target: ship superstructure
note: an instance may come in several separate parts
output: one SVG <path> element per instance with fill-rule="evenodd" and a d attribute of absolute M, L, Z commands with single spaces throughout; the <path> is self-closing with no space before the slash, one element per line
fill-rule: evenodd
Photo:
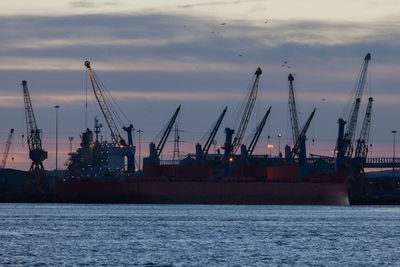
<path fill-rule="evenodd" d="M 115 175 L 123 172 L 127 169 L 125 164 L 127 156 L 134 152 L 135 148 L 119 145 L 113 142 L 110 142 L 99 140 L 100 130 L 100 125 L 95 117 L 95 139 L 91 130 L 87 129 L 81 136 L 81 143 L 77 151 L 69 154 L 70 156 L 66 174 L 66 178 L 82 178 L 84 177 L 94 179 L 103 179 L 103 177 Z"/>

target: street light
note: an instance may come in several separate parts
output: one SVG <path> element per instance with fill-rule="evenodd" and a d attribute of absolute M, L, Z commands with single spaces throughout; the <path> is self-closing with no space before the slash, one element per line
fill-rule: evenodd
<path fill-rule="evenodd" d="M 272 148 L 274 147 L 273 144 L 268 144 L 267 146 L 270 150 L 270 157 L 272 157 Z"/>
<path fill-rule="evenodd" d="M 68 139 L 69 139 L 70 145 L 70 153 L 72 153 L 72 142 L 74 138 L 70 136 Z"/>
<path fill-rule="evenodd" d="M 393 138 L 393 169 L 392 176 L 393 176 L 392 178 L 393 192 L 395 191 L 395 135 L 397 132 L 396 130 L 392 130 Z"/>
<path fill-rule="evenodd" d="M 60 107 L 59 105 L 55 105 L 54 107 L 56 110 L 56 169 L 55 167 L 56 171 L 56 177 L 58 177 L 58 110 Z"/>
<path fill-rule="evenodd" d="M 140 128 L 137 132 L 139 133 L 139 172 L 141 169 L 141 133 L 143 132 Z"/>
<path fill-rule="evenodd" d="M 277 136 L 278 138 L 278 143 L 279 153 L 279 157 L 281 157 L 280 143 L 280 139 L 282 136 L 281 132 L 280 134 L 279 132 Z"/>

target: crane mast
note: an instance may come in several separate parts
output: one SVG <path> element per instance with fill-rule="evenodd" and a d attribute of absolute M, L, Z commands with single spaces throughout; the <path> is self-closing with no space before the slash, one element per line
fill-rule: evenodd
<path fill-rule="evenodd" d="M 257 143 L 264 127 L 267 119 L 270 113 L 271 109 L 271 107 L 269 107 L 269 108 L 261 121 L 257 127 L 255 133 L 251 142 L 248 148 L 247 153 L 248 155 L 252 155 L 252 154 Z"/>
<path fill-rule="evenodd" d="M 9 152 L 11 144 L 14 131 L 14 129 L 11 129 L 6 142 L 5 149 L 3 155 L 2 160 L 0 164 L 0 169 L 3 168 L 5 168 Z"/>
<path fill-rule="evenodd" d="M 32 162 L 31 166 L 29 170 L 32 176 L 28 178 L 25 184 L 25 191 L 31 191 L 42 192 L 47 189 L 43 187 L 43 181 L 44 171 L 43 162 L 47 157 L 47 152 L 42 149 L 42 144 L 39 130 L 37 126 L 29 93 L 26 80 L 22 81 L 24 101 L 25 113 L 27 132 L 27 139 L 29 151 L 29 156 Z"/>
<path fill-rule="evenodd" d="M 252 83 L 252 87 L 249 94 L 248 98 L 241 120 L 240 124 L 235 137 L 232 144 L 232 152 L 235 153 L 238 149 L 240 146 L 246 130 L 252 111 L 254 107 L 257 96 L 260 76 L 262 73 L 262 71 L 260 67 L 258 67 L 255 73 L 254 82 Z"/>
<path fill-rule="evenodd" d="M 120 146 L 126 146 L 126 142 L 122 137 L 114 120 L 111 109 L 110 104 L 106 99 L 104 90 L 99 82 L 97 81 L 96 76 L 90 65 L 90 61 L 85 61 L 84 64 L 88 70 L 94 94 L 103 114 L 107 124 L 110 130 L 112 139 L 115 143 Z"/>
<path fill-rule="evenodd" d="M 201 153 L 203 157 L 207 155 L 213 141 L 216 135 L 224 117 L 226 113 L 227 109 L 227 107 L 225 107 L 225 108 L 218 119 L 213 128 L 206 142 L 205 143 Z"/>
<path fill-rule="evenodd" d="M 358 81 L 354 90 L 354 96 L 351 111 L 348 118 L 348 122 L 347 126 L 346 131 L 343 138 L 343 146 L 342 151 L 338 150 L 338 158 L 341 157 L 351 158 L 353 153 L 353 146 L 355 133 L 358 117 L 360 106 L 361 101 L 363 93 L 365 86 L 368 69 L 369 62 L 371 58 L 370 52 L 365 56 L 363 65 L 358 77 Z"/>
<path fill-rule="evenodd" d="M 289 107 L 290 119 L 292 130 L 293 140 L 293 144 L 295 144 L 298 138 L 299 134 L 298 118 L 297 114 L 295 97 L 294 88 L 294 78 L 292 74 L 289 74 L 288 78 L 289 84 L 289 98 L 288 103 L 289 101 Z"/>
<path fill-rule="evenodd" d="M 355 158 L 361 158 L 365 160 L 367 158 L 368 150 L 369 137 L 371 121 L 372 107 L 373 99 L 371 96 L 368 101 L 368 102 L 365 115 L 360 134 L 360 138 L 357 141 L 357 145 L 355 153 Z"/>

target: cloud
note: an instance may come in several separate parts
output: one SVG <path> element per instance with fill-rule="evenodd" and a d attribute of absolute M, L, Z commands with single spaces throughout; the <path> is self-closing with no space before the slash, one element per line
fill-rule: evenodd
<path fill-rule="evenodd" d="M 209 2 L 197 3 L 181 5 L 178 5 L 179 8 L 188 8 L 204 6 L 215 6 L 224 5 L 239 4 L 244 1 L 237 0 L 235 1 L 219 1 Z M 248 2 L 247 0 L 246 2 Z"/>
<path fill-rule="evenodd" d="M 83 0 L 81 1 L 71 1 L 70 4 L 71 7 L 78 8 L 85 7 L 83 8 L 94 7 L 97 5 L 95 3 Z"/>
<path fill-rule="evenodd" d="M 111 6 L 118 5 L 118 1 L 102 2 L 95 1 L 97 2 L 85 0 L 78 0 L 76 1 L 71 1 L 69 2 L 69 6 L 73 8 L 100 8 L 106 6 Z"/>
<path fill-rule="evenodd" d="M 137 101 L 144 101 L 157 102 L 161 101 L 184 102 L 238 102 L 243 98 L 243 92 L 234 92 L 226 93 L 227 89 L 221 89 L 220 92 L 211 91 L 201 92 L 182 92 L 144 91 L 133 91 L 129 92 L 115 91 L 111 93 L 114 99 L 120 103 L 127 102 L 131 103 Z M 86 98 L 84 92 L 78 93 L 51 94 L 38 92 L 40 93 L 35 93 L 31 96 L 34 106 L 47 107 L 53 103 L 66 104 L 83 104 Z M 302 92 L 297 94 L 298 101 L 304 104 L 313 104 L 320 105 L 324 102 L 332 104 L 335 103 L 344 103 L 348 98 L 348 94 L 321 92 Z M 265 92 L 260 96 L 258 101 L 265 103 L 287 103 L 288 92 L 271 91 L 273 92 Z M 0 107 L 21 107 L 22 102 L 22 97 L 18 95 L 2 95 L 0 98 Z M 386 105 L 397 105 L 400 100 L 400 96 L 394 96 L 386 94 L 374 94 L 375 102 Z M 95 103 L 90 87 L 90 94 L 88 100 Z"/>

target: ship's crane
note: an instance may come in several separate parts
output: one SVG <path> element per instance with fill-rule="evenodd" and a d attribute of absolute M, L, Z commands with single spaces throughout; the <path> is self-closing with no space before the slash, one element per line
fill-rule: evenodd
<path fill-rule="evenodd" d="M 252 155 L 252 154 L 257 143 L 265 125 L 267 119 L 270 113 L 271 109 L 271 107 L 269 107 L 269 108 L 261 121 L 257 127 L 254 135 L 252 139 L 248 148 L 247 153 L 248 155 Z"/>
<path fill-rule="evenodd" d="M 308 119 L 302 129 L 291 151 L 291 158 L 293 158 L 296 156 L 298 156 L 300 160 L 301 161 L 302 161 L 304 156 L 302 152 L 302 145 L 303 145 L 305 141 L 305 137 L 308 129 L 315 114 L 316 109 L 315 107 L 313 111 L 310 115 Z"/>
<path fill-rule="evenodd" d="M 162 135 L 156 148 L 156 154 L 158 158 L 159 158 L 162 152 L 166 142 L 168 138 L 173 126 L 175 122 L 181 107 L 181 105 L 179 105 L 179 106 L 176 110 L 168 123 L 165 127 Z"/>
<path fill-rule="evenodd" d="M 103 114 L 107 124 L 110 130 L 112 139 L 117 145 L 121 146 L 125 146 L 127 145 L 125 141 L 122 137 L 115 122 L 113 114 L 117 117 L 119 117 L 118 113 L 112 102 L 108 98 L 104 86 L 99 82 L 95 73 L 92 69 L 89 61 L 85 61 L 84 64 L 88 70 L 92 85 L 94 94 Z M 128 134 L 129 137 L 129 131 Z"/>
<path fill-rule="evenodd" d="M 14 129 L 11 129 L 6 142 L 5 149 L 3 153 L 2 161 L 1 161 L 0 165 L 0 169 L 5 168 L 9 152 L 12 141 L 13 133 L 14 133 Z"/>
<path fill-rule="evenodd" d="M 288 103 L 289 101 L 289 107 L 290 119 L 292 130 L 293 140 L 293 144 L 295 144 L 298 139 L 299 135 L 299 131 L 298 120 L 296 105 L 295 95 L 294 88 L 294 78 L 292 74 L 289 74 L 288 78 L 289 84 L 289 98 Z"/>
<path fill-rule="evenodd" d="M 259 81 L 262 71 L 260 67 L 259 66 L 254 74 L 254 76 L 252 84 L 243 113 L 240 124 L 239 126 L 232 144 L 232 152 L 235 153 L 241 145 L 250 117 L 256 101 L 258 91 Z"/>
<path fill-rule="evenodd" d="M 31 177 L 28 178 L 25 185 L 25 191 L 42 192 L 47 189 L 43 187 L 42 181 L 45 174 L 43 165 L 43 161 L 47 158 L 47 152 L 42 149 L 42 143 L 39 130 L 37 126 L 28 89 L 27 83 L 24 79 L 22 82 L 24 101 L 25 113 L 27 132 L 27 139 L 29 151 L 29 156 L 32 161 L 30 169 Z"/>
<path fill-rule="evenodd" d="M 210 133 L 208 138 L 204 144 L 203 149 L 202 147 L 200 154 L 202 154 L 197 156 L 201 157 L 205 157 L 207 155 L 217 133 L 219 128 L 226 113 L 227 109 L 227 107 L 225 107 L 225 108 L 214 125 L 211 132 Z M 197 147 L 196 150 L 197 152 Z"/>
<path fill-rule="evenodd" d="M 372 107 L 373 99 L 371 96 L 368 101 L 368 102 L 365 115 L 360 134 L 360 138 L 357 141 L 357 146 L 355 152 L 355 158 L 357 158 L 361 159 L 365 161 L 367 157 L 368 151 L 369 135 L 370 131 L 371 119 Z"/>
<path fill-rule="evenodd" d="M 359 73 L 356 85 L 354 89 L 351 111 L 348 118 L 346 130 L 343 137 L 339 137 L 338 140 L 336 150 L 338 159 L 346 158 L 351 159 L 353 152 L 353 146 L 356 127 L 357 123 L 361 100 L 365 86 L 368 69 L 369 62 L 371 58 L 371 54 L 369 53 L 364 57 L 364 61 L 360 73 Z M 339 118 L 339 123 L 343 127 L 346 122 Z"/>
<path fill-rule="evenodd" d="M 112 139 L 118 146 L 123 147 L 130 147 L 129 151 L 127 154 L 128 171 L 133 171 L 135 167 L 135 161 L 133 141 L 132 134 L 133 126 L 130 122 L 128 127 L 123 126 L 123 130 L 126 131 L 128 139 L 128 145 L 122 137 L 117 126 L 116 122 L 117 120 L 122 127 L 123 123 L 120 114 L 125 117 L 125 121 L 130 121 L 119 107 L 110 94 L 102 84 L 91 67 L 89 61 L 85 61 L 84 64 L 87 67 L 91 81 L 93 91 L 101 110 L 108 126 L 110 130 Z"/>

